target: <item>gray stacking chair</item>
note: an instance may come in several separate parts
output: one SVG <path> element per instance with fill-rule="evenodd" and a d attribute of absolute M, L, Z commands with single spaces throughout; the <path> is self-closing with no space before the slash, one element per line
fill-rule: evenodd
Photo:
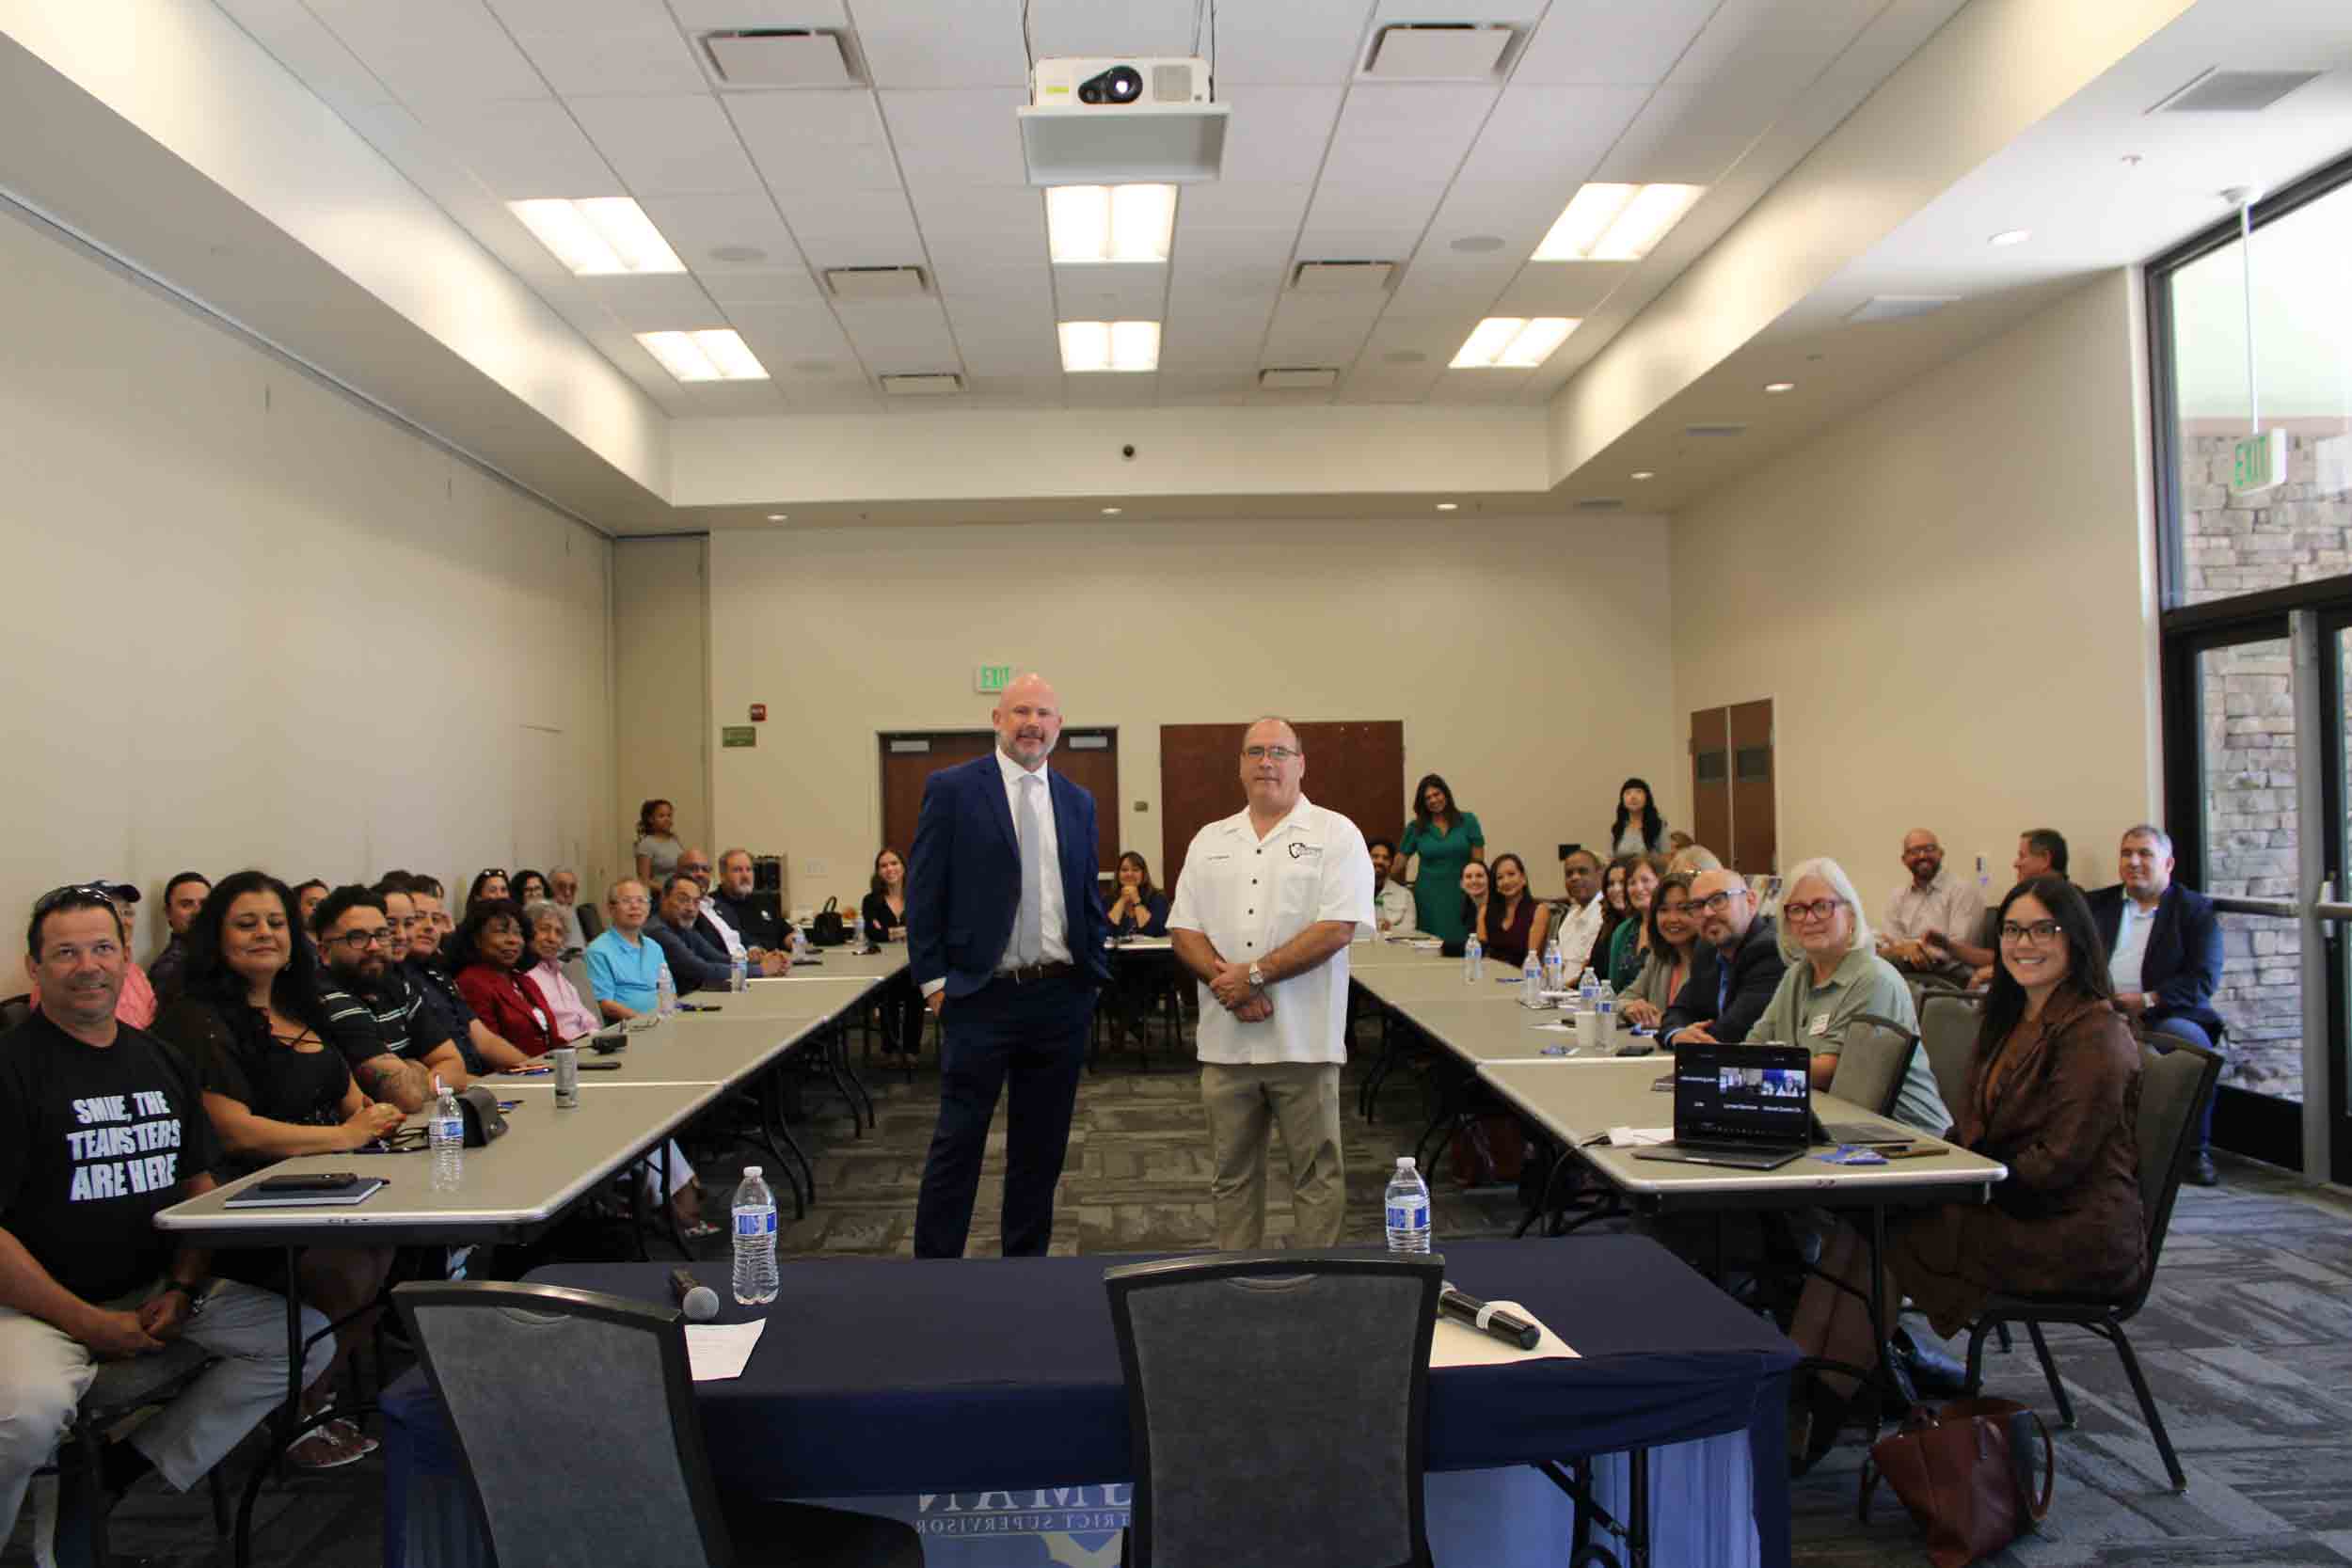
<path fill-rule="evenodd" d="M 719 1495 L 708 1470 L 693 1398 L 680 1312 L 588 1291 L 508 1283 L 411 1283 L 396 1288 L 392 1298 L 455 1433 L 469 1484 L 497 1559 L 506 1568 L 590 1563 L 832 1568 L 919 1568 L 923 1555 L 916 1532 L 899 1521 L 805 1505 Z"/>
<path fill-rule="evenodd" d="M 1139 1568 L 1226 1568 L 1248 1562 L 1280 1562 L 1287 1568 L 1430 1568 L 1422 1499 L 1427 1364 L 1444 1262 L 1440 1257 L 1386 1258 L 1304 1251 L 1221 1255 L 1110 1268 L 1104 1275 L 1126 1380 L 1132 1433 L 1130 1465 L 1135 1484 L 1126 1560 Z"/>
<path fill-rule="evenodd" d="M 2142 1082 L 2136 1129 L 2139 1185 L 2148 1228 L 2144 1271 L 2137 1289 L 2118 1300 L 2092 1300 L 1995 1295 L 1970 1332 L 1967 1384 L 1972 1394 L 1980 1386 L 1983 1342 L 1989 1332 L 2010 1322 L 2026 1323 L 2064 1427 L 2073 1427 L 2075 1416 L 2044 1337 L 2044 1324 L 2066 1323 L 2081 1327 L 2114 1345 L 2175 1492 L 2186 1491 L 2186 1478 L 2123 1326 L 2147 1300 L 2182 1179 L 2196 1148 L 2203 1104 L 2215 1092 L 2224 1059 L 2217 1053 L 2168 1037 L 2164 1050 L 2141 1044 Z"/>
<path fill-rule="evenodd" d="M 1930 992 L 1921 1003 L 1919 1037 L 1946 1107 L 1957 1117 L 1966 1101 L 1968 1072 L 1982 1015 L 1982 997 L 1965 993 Z"/>
<path fill-rule="evenodd" d="M 173 1339 L 159 1353 L 103 1362 L 77 1407 L 72 1426 L 51 1466 L 61 1478 L 56 1560 L 86 1562 L 92 1568 L 108 1568 L 113 1561 L 108 1530 L 109 1500 L 103 1482 L 103 1459 L 107 1431 L 147 1406 L 166 1403 L 184 1391 L 211 1367 L 215 1357 L 192 1339 Z M 218 1465 L 208 1473 L 216 1536 L 228 1534 L 227 1502 Z"/>
<path fill-rule="evenodd" d="M 1830 1092 L 1880 1117 L 1892 1117 L 1918 1044 L 1918 1037 L 1893 1021 L 1875 1015 L 1860 1015 L 1848 1032 L 1839 1055 Z"/>

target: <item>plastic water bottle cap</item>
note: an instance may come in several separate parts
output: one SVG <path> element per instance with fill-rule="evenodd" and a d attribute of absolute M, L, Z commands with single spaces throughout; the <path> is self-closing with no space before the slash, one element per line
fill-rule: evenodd
<path fill-rule="evenodd" d="M 1416 1169 L 1415 1157 L 1406 1156 L 1397 1158 L 1396 1166 L 1401 1171 L 1409 1171 Z"/>
<path fill-rule="evenodd" d="M 746 1165 L 743 1174 L 746 1179 L 761 1176 L 762 1167 L 755 1165 Z"/>

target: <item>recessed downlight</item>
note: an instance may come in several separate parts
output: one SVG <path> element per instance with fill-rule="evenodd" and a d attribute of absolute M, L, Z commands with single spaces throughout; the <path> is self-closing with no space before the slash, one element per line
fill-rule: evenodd
<path fill-rule="evenodd" d="M 1115 516 L 1122 514 L 1123 509 L 1116 506 L 1106 506 L 1100 509 L 1102 515 L 1107 516 Z"/>
<path fill-rule="evenodd" d="M 1765 384 L 1762 389 L 1766 394 L 1780 394 L 1795 389 L 1796 383 L 1788 381 L 1778 381 Z"/>
<path fill-rule="evenodd" d="M 1436 510 L 1442 512 L 1451 512 L 1458 510 L 1458 503 L 1449 502 L 1436 503 Z"/>
<path fill-rule="evenodd" d="M 766 520 L 772 522 L 778 522 L 788 520 L 788 515 L 781 513 L 766 514 Z"/>
<path fill-rule="evenodd" d="M 2014 229 L 1995 233 L 1989 238 L 1989 243 L 1996 246 L 2009 246 L 2023 243 L 2031 238 L 2031 230 L 2024 229 Z"/>
<path fill-rule="evenodd" d="M 1652 480 L 1657 477 L 1655 471 L 1649 470 L 1635 470 L 1629 476 L 1636 482 Z"/>

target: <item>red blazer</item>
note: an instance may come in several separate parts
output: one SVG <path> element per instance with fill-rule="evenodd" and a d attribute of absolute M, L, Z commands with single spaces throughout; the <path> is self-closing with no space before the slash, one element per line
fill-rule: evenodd
<path fill-rule="evenodd" d="M 455 983 L 463 998 L 485 1025 L 501 1037 L 532 1056 L 541 1055 L 557 1043 L 552 1037 L 552 1012 L 531 978 L 500 969 L 487 962 L 478 961 L 467 965 L 455 974 Z"/>

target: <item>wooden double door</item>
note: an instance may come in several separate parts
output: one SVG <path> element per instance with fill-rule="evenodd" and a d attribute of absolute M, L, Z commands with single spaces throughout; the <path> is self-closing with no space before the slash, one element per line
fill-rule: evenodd
<path fill-rule="evenodd" d="M 1716 852 L 1731 868 L 1746 873 L 1777 873 L 1775 771 L 1772 700 L 1764 699 L 1692 712 L 1690 733 L 1692 816 L 1691 830 L 1698 844 Z"/>
<path fill-rule="evenodd" d="M 1367 838 L 1397 836 L 1406 816 L 1402 721 L 1295 721 L 1308 764 L 1302 790 L 1312 802 L 1349 817 Z M 1184 852 L 1200 827 L 1239 811 L 1247 804 L 1240 775 L 1240 751 L 1248 722 L 1162 725 L 1160 734 L 1164 866 L 1153 866 L 1154 881 L 1172 892 L 1182 872 Z"/>
<path fill-rule="evenodd" d="M 903 855 L 910 853 L 926 783 L 932 772 L 989 754 L 996 743 L 993 730 L 886 734 L 880 736 L 884 843 Z M 1100 873 L 1115 871 L 1119 849 L 1119 792 L 1116 728 L 1065 728 L 1050 760 L 1050 767 L 1091 793 L 1097 807 L 1097 861 Z"/>

